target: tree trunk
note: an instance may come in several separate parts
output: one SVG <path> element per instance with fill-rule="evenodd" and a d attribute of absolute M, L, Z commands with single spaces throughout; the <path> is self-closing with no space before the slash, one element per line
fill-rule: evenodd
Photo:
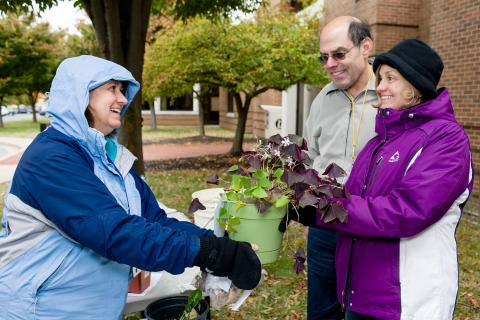
<path fill-rule="evenodd" d="M 0 128 L 4 128 L 3 117 L 2 113 L 1 112 L 1 106 L 3 105 L 3 101 L 4 97 L 2 96 L 0 96 Z"/>
<path fill-rule="evenodd" d="M 122 65 L 129 70 L 137 81 L 142 82 L 142 76 L 146 36 L 152 0 L 137 0 L 133 1 L 111 0 L 96 1 L 94 0 L 83 0 L 85 7 L 87 13 L 91 19 L 103 54 L 105 58 Z M 138 159 L 135 165 L 136 172 L 143 175 L 144 169 L 142 145 L 141 89 L 127 111 L 122 121 L 122 126 L 119 132 L 119 141 L 127 147 Z"/>
<path fill-rule="evenodd" d="M 156 116 L 155 106 L 154 104 L 152 105 L 149 101 L 145 101 L 144 104 L 146 107 L 147 105 L 149 109 L 151 114 L 151 126 L 153 130 L 157 129 L 157 125 Z"/>
<path fill-rule="evenodd" d="M 236 129 L 233 144 L 229 154 L 236 155 L 240 155 L 244 149 L 242 148 L 248 113 L 250 106 L 250 104 L 252 97 L 246 95 L 243 104 L 241 98 L 240 93 L 234 93 L 236 108 L 238 116 Z"/>
<path fill-rule="evenodd" d="M 205 126 L 204 128 L 205 122 L 204 103 L 203 104 L 204 94 L 201 87 L 198 91 L 198 92 L 194 90 L 194 94 L 196 99 L 197 99 L 199 106 L 199 135 L 201 138 L 205 138 Z"/>
<path fill-rule="evenodd" d="M 200 99 L 199 101 L 199 134 L 201 138 L 205 138 L 205 117 L 204 112 L 203 103 Z"/>
<path fill-rule="evenodd" d="M 30 103 L 32 110 L 33 119 L 33 123 L 37 123 L 37 118 L 35 106 L 37 99 L 38 95 L 38 91 L 37 93 L 31 93 L 29 96 Z"/>

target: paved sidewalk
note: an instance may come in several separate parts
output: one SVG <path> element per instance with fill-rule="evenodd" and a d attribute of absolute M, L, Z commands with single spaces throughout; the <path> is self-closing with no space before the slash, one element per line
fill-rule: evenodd
<path fill-rule="evenodd" d="M 232 142 L 189 142 L 183 144 L 173 143 L 144 145 L 143 149 L 144 161 L 146 162 L 150 161 L 183 158 L 188 158 L 218 154 L 227 154 L 232 146 Z M 0 148 L 3 152 L 0 158 L 0 183 L 4 183 L 11 180 L 15 171 L 18 162 L 26 147 L 31 143 L 32 139 L 5 137 L 0 137 Z M 254 145 L 254 143 L 244 143 L 244 150 L 250 150 Z"/>
<path fill-rule="evenodd" d="M 167 144 L 155 144 L 143 146 L 143 156 L 145 162 L 157 160 L 163 160 L 181 158 L 192 158 L 202 156 L 218 154 L 227 154 L 230 150 L 233 142 L 211 142 L 207 143 L 197 142 L 190 142 L 192 143 L 178 144 L 173 143 Z M 243 150 L 248 150 L 253 149 L 254 143 L 243 143 Z"/>
<path fill-rule="evenodd" d="M 20 158 L 27 146 L 31 143 L 32 139 L 24 138 L 4 137 L 0 137 L 0 147 L 2 151 L 0 158 L 0 183 L 4 183 L 10 181 L 12 178 L 16 168 L 16 166 Z"/>

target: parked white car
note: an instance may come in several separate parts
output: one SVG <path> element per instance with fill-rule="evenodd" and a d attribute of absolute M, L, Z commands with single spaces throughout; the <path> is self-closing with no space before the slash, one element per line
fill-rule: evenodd
<path fill-rule="evenodd" d="M 4 116 L 10 115 L 11 113 L 7 107 L 5 106 L 1 106 L 1 115 Z"/>
<path fill-rule="evenodd" d="M 35 105 L 35 110 L 41 115 L 46 115 L 46 111 L 48 104 L 45 102 L 37 102 Z"/>

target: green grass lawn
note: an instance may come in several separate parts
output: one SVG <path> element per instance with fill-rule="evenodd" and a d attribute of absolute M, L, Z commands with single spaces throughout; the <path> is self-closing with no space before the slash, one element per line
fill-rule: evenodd
<path fill-rule="evenodd" d="M 238 312 L 232 312 L 226 309 L 211 312 L 214 319 L 305 319 L 306 301 L 306 273 L 296 275 L 292 269 L 293 261 L 291 257 L 293 253 L 295 239 L 302 239 L 302 229 L 296 225 L 291 225 L 279 259 L 276 263 L 265 266 L 268 273 L 266 281 L 253 292 Z M 457 230 L 457 239 L 459 254 L 460 276 L 460 286 L 455 315 L 457 320 L 471 320 L 478 319 L 480 295 L 480 241 L 480 225 L 469 223 L 463 217 Z M 149 172 L 147 178 L 157 198 L 168 206 L 187 213 L 191 198 L 191 192 L 208 187 L 204 182 L 205 178 L 216 171 L 204 169 L 206 170 L 172 170 Z M 3 209 L 3 195 L 7 188 L 7 184 L 0 184 L 0 209 Z"/>
<path fill-rule="evenodd" d="M 297 226 L 289 226 L 289 238 L 285 242 L 279 260 L 275 263 L 265 267 L 269 275 L 265 283 L 255 290 L 238 312 L 230 312 L 225 308 L 219 311 L 213 311 L 212 315 L 214 319 L 305 319 L 306 301 L 306 274 L 295 275 L 292 267 L 293 263 L 291 257 L 294 251 L 294 240 L 303 238 L 301 228 Z M 462 320 L 477 320 L 480 313 L 480 241 L 480 225 L 468 222 L 464 215 L 459 225 L 456 234 L 459 256 L 460 285 L 455 314 L 455 319 Z M 192 192 L 208 187 L 204 182 L 205 178 L 219 171 L 209 170 L 167 170 L 165 171 L 149 172 L 147 178 L 157 198 L 168 206 L 176 208 L 180 211 L 187 212 L 190 203 Z"/>
<path fill-rule="evenodd" d="M 225 308 L 221 310 L 212 312 L 213 319 L 305 319 L 306 301 L 306 273 L 296 275 L 292 269 L 293 261 L 291 257 L 294 250 L 294 243 L 296 239 L 302 239 L 302 228 L 297 225 L 290 225 L 288 233 L 279 260 L 275 263 L 265 267 L 268 275 L 264 283 L 255 290 L 238 312 L 231 312 Z M 459 256 L 460 275 L 460 288 L 455 313 L 455 319 L 462 320 L 472 320 L 479 319 L 480 309 L 480 241 L 480 225 L 469 222 L 463 217 L 457 230 L 457 240 Z M 175 170 L 151 170 L 146 173 L 147 180 L 157 198 L 168 206 L 187 213 L 193 191 L 210 187 L 204 182 L 206 177 L 220 171 L 211 169 L 177 169 Z M 144 139 L 154 142 L 174 138 L 186 138 L 198 136 L 198 127 L 160 127 L 155 131 L 146 126 L 143 130 Z M 34 137 L 38 133 L 39 125 L 27 120 L 10 123 L 5 123 L 6 128 L 0 128 L 0 136 Z M 207 127 L 207 135 L 211 137 L 228 138 L 233 137 L 233 132 Z M 0 184 L 0 216 L 3 208 L 3 197 L 8 184 Z M 128 319 L 138 319 L 138 316 L 133 316 Z M 470 204 L 467 208 L 477 208 Z"/>
<path fill-rule="evenodd" d="M 157 129 L 153 129 L 149 126 L 142 126 L 142 138 L 145 143 L 149 143 L 162 142 L 162 140 L 177 139 L 197 137 L 199 136 L 199 126 L 158 126 Z M 48 123 L 47 118 L 41 118 L 37 123 L 33 123 L 32 120 L 24 120 L 9 122 L 4 122 L 4 128 L 0 128 L 0 136 L 25 137 L 33 138 L 40 132 L 39 127 L 39 123 Z M 217 126 L 205 126 L 205 133 L 207 137 L 212 138 L 233 139 L 235 132 L 230 130 L 220 128 Z M 254 139 L 255 137 L 251 134 L 245 134 L 245 139 Z"/>
<path fill-rule="evenodd" d="M 157 129 L 153 129 L 147 125 L 142 128 L 142 139 L 147 142 L 160 141 L 166 139 L 178 138 L 177 139 L 190 137 L 199 136 L 199 126 L 158 126 Z M 224 138 L 229 139 L 234 137 L 234 132 L 230 130 L 222 129 L 218 127 L 214 126 L 205 126 L 205 135 L 209 137 Z"/>
<path fill-rule="evenodd" d="M 31 120 L 25 120 L 8 122 L 4 122 L 4 128 L 0 128 L 0 137 L 19 137 L 34 138 L 40 131 L 40 123 L 48 123 L 48 119 L 42 118 L 36 124 Z"/>

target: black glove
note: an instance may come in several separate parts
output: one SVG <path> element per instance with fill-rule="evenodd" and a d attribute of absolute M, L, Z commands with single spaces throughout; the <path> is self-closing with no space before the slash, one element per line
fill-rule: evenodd
<path fill-rule="evenodd" d="M 205 237 L 200 237 L 200 250 L 193 264 L 198 266 L 203 270 L 211 273 L 216 276 L 226 276 L 231 279 L 234 285 L 241 289 L 254 289 L 258 284 L 261 277 L 261 262 L 249 243 L 234 241 L 226 237 L 218 238 L 215 236 L 207 236 Z"/>
<path fill-rule="evenodd" d="M 287 212 L 279 224 L 278 229 L 281 233 L 285 232 L 289 222 L 292 221 L 296 221 L 306 226 L 310 226 L 316 223 L 316 214 L 317 208 L 313 206 L 298 207 L 295 209 L 294 205 L 289 204 L 288 207 Z"/>

